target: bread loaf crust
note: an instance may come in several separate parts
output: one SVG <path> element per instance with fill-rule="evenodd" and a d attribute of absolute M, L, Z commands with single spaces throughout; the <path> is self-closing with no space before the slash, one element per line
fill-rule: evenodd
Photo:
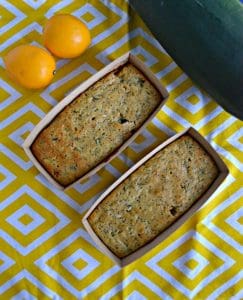
<path fill-rule="evenodd" d="M 129 63 L 121 68 L 110 73 L 89 88 L 70 104 L 38 135 L 31 148 L 34 155 L 54 179 L 62 185 L 66 186 L 70 184 L 92 169 L 108 157 L 130 137 L 146 120 L 149 117 L 162 101 L 162 96 L 144 75 L 135 67 Z"/>
<path fill-rule="evenodd" d="M 213 160 L 209 155 L 193 138 L 188 135 L 184 135 L 164 148 L 133 173 L 105 198 L 95 209 L 89 217 L 88 220 L 93 229 L 100 238 L 114 254 L 121 258 L 127 256 L 153 239 L 177 219 L 181 215 L 190 208 L 193 203 L 206 191 L 216 178 L 218 173 L 217 167 Z"/>

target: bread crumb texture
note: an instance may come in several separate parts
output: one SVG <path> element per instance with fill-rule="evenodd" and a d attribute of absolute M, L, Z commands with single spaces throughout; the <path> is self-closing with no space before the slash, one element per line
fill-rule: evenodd
<path fill-rule="evenodd" d="M 190 208 L 193 203 L 208 189 L 217 176 L 218 172 L 217 167 L 212 159 L 196 141 L 188 135 L 184 135 L 164 148 L 133 173 L 124 181 L 96 207 L 88 219 L 93 229 L 100 238 L 114 254 L 121 258 L 130 254 L 153 239 L 172 223 L 181 215 Z"/>
<path fill-rule="evenodd" d="M 108 157 L 130 137 L 146 120 L 162 101 L 162 97 L 155 87 L 150 83 L 140 71 L 130 64 L 127 64 L 121 68 L 110 73 L 89 88 L 63 110 L 38 136 L 32 145 L 32 152 L 38 160 L 55 180 L 65 187 L 70 184 L 92 169 Z"/>

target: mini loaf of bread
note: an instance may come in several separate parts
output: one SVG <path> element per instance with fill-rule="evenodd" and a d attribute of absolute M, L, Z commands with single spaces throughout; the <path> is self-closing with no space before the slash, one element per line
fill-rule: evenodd
<path fill-rule="evenodd" d="M 92 169 L 108 157 L 119 147 L 140 127 L 159 105 L 163 99 L 161 95 L 157 90 L 143 74 L 131 64 L 127 64 L 121 68 L 112 72 L 97 82 L 89 88 L 70 104 L 38 135 L 31 148 L 34 155 L 54 179 L 64 186 L 67 186 Z"/>
<path fill-rule="evenodd" d="M 209 155 L 205 151 L 193 138 L 188 135 L 184 135 L 157 153 L 149 160 L 126 179 L 101 202 L 94 210 L 88 218 L 89 223 L 97 235 L 112 252 L 117 256 L 121 258 L 125 257 L 152 240 L 172 223 L 181 215 L 190 208 L 193 203 L 206 191 L 213 182 L 217 176 L 218 172 L 217 166 Z"/>

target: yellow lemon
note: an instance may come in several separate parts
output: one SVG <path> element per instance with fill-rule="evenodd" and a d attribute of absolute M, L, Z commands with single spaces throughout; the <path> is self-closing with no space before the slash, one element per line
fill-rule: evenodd
<path fill-rule="evenodd" d="M 91 42 L 91 38 L 89 30 L 86 25 L 77 18 L 71 15 L 65 14 L 60 14 L 54 16 L 47 21 L 44 27 L 43 33 L 44 43 L 45 47 L 56 56 L 62 58 L 71 58 L 76 57 L 83 53 L 87 48 Z"/>
<path fill-rule="evenodd" d="M 19 84 L 26 88 L 33 89 L 37 89 L 42 88 L 48 85 L 51 81 L 55 73 L 56 66 L 53 56 L 46 51 L 36 46 L 30 45 L 21 45 L 13 49 L 8 52 L 4 59 L 6 70 L 10 78 Z"/>

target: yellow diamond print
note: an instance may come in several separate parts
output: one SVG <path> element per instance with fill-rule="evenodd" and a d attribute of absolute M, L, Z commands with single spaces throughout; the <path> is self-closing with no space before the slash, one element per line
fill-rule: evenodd
<path fill-rule="evenodd" d="M 0 215 L 1 223 L 0 234 L 5 240 L 9 244 L 22 254 L 25 255 L 43 243 L 53 235 L 55 234 L 68 224 L 71 221 L 55 207 L 51 203 L 47 201 L 34 191 L 27 186 L 24 186 L 11 195 L 11 197 L 2 202 L 0 208 Z"/>
<path fill-rule="evenodd" d="M 5 188 L 7 186 L 13 181 L 16 179 L 16 176 L 14 175 L 2 165 L 0 163 L 0 190 Z"/>
<path fill-rule="evenodd" d="M 91 21 L 95 18 L 90 12 L 86 12 L 83 16 L 82 14 L 82 19 L 86 22 L 90 22 Z"/>
<path fill-rule="evenodd" d="M 20 292 L 14 295 L 14 297 L 11 297 L 11 300 L 18 300 L 22 299 L 20 300 L 31 299 L 37 299 L 33 296 L 34 295 L 30 293 L 26 290 L 21 290 Z"/>
<path fill-rule="evenodd" d="M 243 189 L 240 189 L 235 193 L 230 196 L 227 200 L 223 202 L 212 211 L 210 213 L 204 220 L 203 222 L 206 226 L 210 226 L 211 230 L 213 230 L 220 238 L 226 242 L 231 246 L 235 247 L 236 250 L 242 253 L 243 252 L 242 239 L 242 235 L 243 225 L 238 221 L 243 215 L 242 201 Z"/>
<path fill-rule="evenodd" d="M 1 13 L 0 18 L 0 23 L 1 33 L 5 33 L 6 32 L 17 24 L 22 20 L 25 18 L 25 14 L 23 13 L 13 5 L 7 2 L 0 4 L 0 9 Z"/>
<path fill-rule="evenodd" d="M 196 251 L 192 249 L 191 249 L 184 255 L 180 257 L 173 262 L 173 266 L 174 266 L 186 276 L 190 279 L 193 279 L 199 275 L 199 274 L 209 263 L 207 259 Z M 192 263 L 189 268 L 187 265 L 191 263 L 190 262 Z"/>
<path fill-rule="evenodd" d="M 238 223 L 242 225 L 243 225 L 243 217 L 242 216 L 238 219 Z"/>
<path fill-rule="evenodd" d="M 0 214 L 3 218 L 2 226 L 7 234 L 15 236 L 15 237 L 18 242 L 25 246 L 31 241 L 29 240 L 34 240 L 40 233 L 46 230 L 49 226 L 46 220 L 49 219 L 53 225 L 59 220 L 48 211 L 44 210 L 38 203 L 31 203 L 33 202 L 32 198 L 28 195 L 22 195 L 14 204 L 10 205 L 4 210 Z M 21 219 L 26 215 L 33 220 L 28 224 L 24 224 Z M 31 234 L 31 236 L 27 235 Z"/>
<path fill-rule="evenodd" d="M 15 264 L 15 261 L 8 256 L 2 251 L 0 249 L 0 274 L 1 274 L 7 270 L 13 265 Z M 1 284 L 0 286 L 1 287 Z M 0 290 L 1 292 L 1 289 Z"/>
<path fill-rule="evenodd" d="M 1 172 L 0 174 L 0 182 L 4 180 L 5 178 L 5 177 Z"/>
<path fill-rule="evenodd" d="M 44 223 L 45 219 L 38 213 L 32 209 L 29 205 L 26 204 L 24 205 L 14 212 L 8 217 L 6 219 L 7 222 L 24 235 L 27 235 L 32 232 L 38 227 L 42 224 Z M 21 221 L 22 218 L 29 220 L 26 224 Z"/>
<path fill-rule="evenodd" d="M 157 285 L 150 281 L 148 277 L 137 271 L 134 271 L 128 275 L 124 281 L 119 283 L 117 286 L 123 286 L 122 290 L 120 289 L 113 288 L 103 295 L 103 299 L 124 299 L 133 300 L 137 299 L 141 300 L 148 299 L 172 299 L 161 287 Z"/>
<path fill-rule="evenodd" d="M 144 62 L 146 61 L 146 59 L 142 54 L 138 54 L 137 57 Z"/>
<path fill-rule="evenodd" d="M 26 225 L 30 224 L 33 220 L 33 219 L 30 215 L 26 214 L 25 214 L 19 218 L 18 221 L 24 224 L 25 225 Z"/>
<path fill-rule="evenodd" d="M 187 101 L 194 105 L 198 103 L 199 101 L 198 97 L 197 97 L 194 95 L 193 95 L 189 97 L 188 96 Z"/>
<path fill-rule="evenodd" d="M 7 24 L 14 19 L 15 16 L 8 10 L 5 9 L 3 5 L 0 5 L 1 12 L 0 23 L 0 27 L 2 27 Z"/>
<path fill-rule="evenodd" d="M 62 261 L 62 265 L 75 277 L 80 280 L 87 276 L 90 273 L 99 265 L 99 262 L 95 260 L 95 259 L 82 249 L 78 249 L 78 250 L 73 253 L 73 254 Z M 81 269 L 76 267 L 75 262 L 79 264 L 80 265 L 81 262 L 83 266 Z"/>
<path fill-rule="evenodd" d="M 23 270 L 18 273 L 12 278 L 7 282 L 10 284 L 1 286 L 2 287 L 1 294 L 1 299 L 21 300 L 48 299 L 60 299 L 56 292 L 48 288 L 37 278 L 33 274 L 26 270 Z"/>
<path fill-rule="evenodd" d="M 90 30 L 96 27 L 101 24 L 102 24 L 103 21 L 106 20 L 106 16 L 94 6 L 92 4 L 88 3 L 87 3 L 79 9 L 75 11 L 74 15 L 79 18 L 83 19 L 86 23 L 88 27 Z"/>
<path fill-rule="evenodd" d="M 138 144 L 140 144 L 144 142 L 146 138 L 141 134 L 140 134 L 136 137 L 135 142 Z"/>
<path fill-rule="evenodd" d="M 62 241 L 36 261 L 35 264 L 43 271 L 53 278 L 61 278 L 60 284 L 67 290 L 72 292 L 78 299 L 82 299 L 83 294 L 82 290 L 84 286 L 89 286 L 94 281 L 100 277 L 100 276 L 114 267 L 114 272 L 119 272 L 119 267 L 114 265 L 113 261 L 86 241 L 86 236 L 82 229 L 78 229 L 64 240 Z M 80 280 L 82 280 L 82 285 L 80 285 Z"/>
<path fill-rule="evenodd" d="M 173 283 L 174 286 L 187 297 L 192 298 L 202 289 L 205 284 L 211 282 L 217 275 L 219 270 L 227 270 L 234 264 L 234 260 L 197 232 L 191 230 L 182 236 L 177 240 L 161 251 L 146 263 L 153 271 L 166 280 Z M 185 265 L 193 258 L 198 264 L 192 269 Z M 206 258 L 211 257 L 210 261 Z"/>
<path fill-rule="evenodd" d="M 243 134 L 238 140 L 242 145 L 243 143 Z"/>
<path fill-rule="evenodd" d="M 72 263 L 73 267 L 77 269 L 77 270 L 81 270 L 85 268 L 87 266 L 87 262 L 80 258 L 81 259 L 79 259 Z"/>
<path fill-rule="evenodd" d="M 198 262 L 194 259 L 189 259 L 188 261 L 183 264 L 188 268 L 192 270 L 196 268 L 198 266 Z"/>
<path fill-rule="evenodd" d="M 1 92 L 1 102 L 2 102 L 8 98 L 9 98 L 11 94 L 8 92 L 7 91 L 7 90 L 2 89 Z"/>
<path fill-rule="evenodd" d="M 243 192 L 241 171 L 243 159 L 241 151 L 243 143 L 242 122 L 229 114 L 194 83 L 162 48 L 146 27 L 134 10 L 130 16 L 129 1 L 111 0 L 72 1 L 68 0 L 59 1 L 27 0 L 23 1 L 3 0 L 0 3 L 0 126 L 1 130 L 0 139 L 0 299 L 111 299 L 115 300 L 176 299 L 219 299 L 240 298 L 242 285 L 241 258 L 243 251 L 242 240 L 243 222 L 242 199 Z M 217 193 L 211 197 L 211 201 L 163 243 L 127 267 L 121 269 L 97 247 L 82 226 L 81 219 L 101 192 L 107 188 L 131 166 L 161 141 L 190 126 L 193 126 L 201 132 L 224 159 L 230 170 L 230 174 Z M 169 91 L 170 96 L 166 104 L 138 138 L 109 165 L 87 180 L 81 181 L 66 191 L 59 191 L 49 183 L 44 178 L 27 157 L 22 147 L 23 142 L 37 123 L 62 99 L 76 87 L 105 66 L 129 51 L 130 51 L 144 62 Z M 4 67 L 3 59 L 7 52 L 18 45 L 26 43 L 42 46 L 42 30 L 47 19 L 58 13 L 71 14 L 84 21 L 91 32 L 92 42 L 87 51 L 76 59 L 56 59 L 58 71 L 50 85 L 44 89 L 33 91 L 24 89 L 10 80 Z"/>
<path fill-rule="evenodd" d="M 20 137 L 24 140 L 27 138 L 30 133 L 30 131 L 27 131 L 23 133 Z"/>
<path fill-rule="evenodd" d="M 221 259 L 212 253 L 206 248 L 202 245 L 195 245 L 195 240 L 191 239 L 186 243 L 183 244 L 179 247 L 170 252 L 168 256 L 163 257 L 157 264 L 159 267 L 165 270 L 171 275 L 175 278 L 181 278 L 185 286 L 189 288 L 195 287 L 200 281 L 212 271 L 212 265 L 204 258 L 208 257 L 209 253 L 214 257 L 213 261 L 213 265 L 215 269 L 219 268 L 224 263 Z M 186 266 L 187 262 L 192 259 L 196 258 L 196 262 L 197 266 L 192 269 Z"/>
<path fill-rule="evenodd" d="M 49 86 L 48 90 L 44 91 L 42 95 L 44 99 L 48 102 L 55 103 L 57 103 L 57 100 L 61 100 L 63 97 L 63 90 L 64 90 L 68 93 L 76 86 L 80 85 L 83 82 L 96 72 L 94 68 L 87 64 L 83 64 L 73 72 L 69 72 L 66 76 L 58 81 L 54 84 Z"/>
<path fill-rule="evenodd" d="M 243 215 L 243 208 L 241 207 L 232 214 L 225 220 L 228 225 L 229 225 L 233 228 L 240 234 L 242 234 L 243 230 L 243 221 L 242 223 Z"/>

